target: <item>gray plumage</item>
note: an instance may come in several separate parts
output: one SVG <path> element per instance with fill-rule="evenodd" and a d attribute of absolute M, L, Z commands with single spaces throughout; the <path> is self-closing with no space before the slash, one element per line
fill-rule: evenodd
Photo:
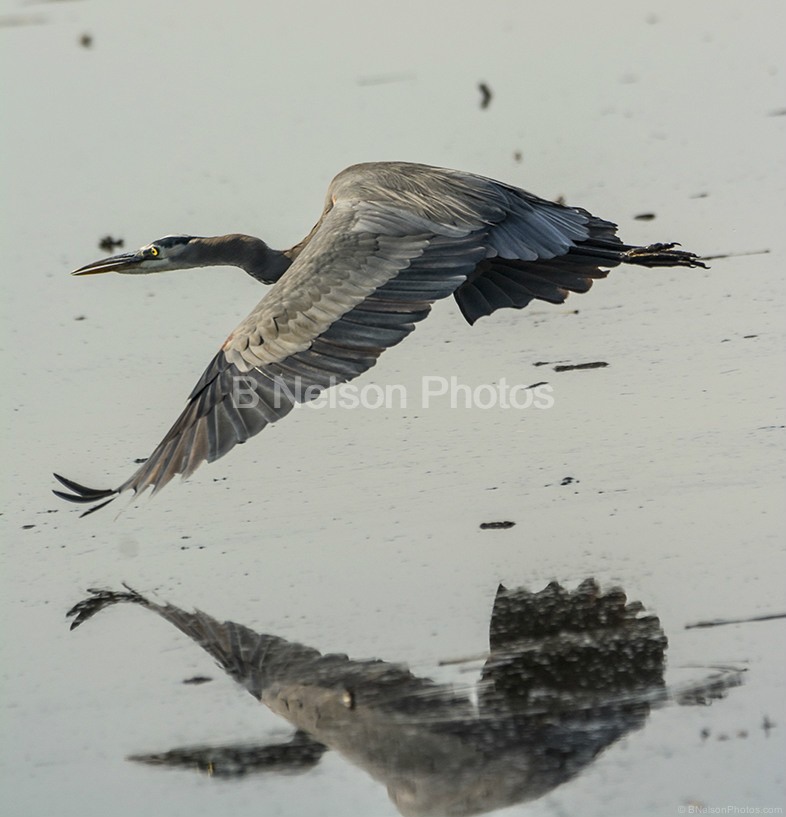
<path fill-rule="evenodd" d="M 98 503 L 89 514 L 125 491 L 158 490 L 179 474 L 187 478 L 203 461 L 212 462 L 283 416 L 298 402 L 313 398 L 319 390 L 353 379 L 371 367 L 384 350 L 402 341 L 427 314 L 435 301 L 453 294 L 465 319 L 470 323 L 503 307 L 522 308 L 535 299 L 561 304 L 570 292 L 587 292 L 595 278 L 605 277 L 608 268 L 624 262 L 646 266 L 705 266 L 695 254 L 675 250 L 673 243 L 641 247 L 626 245 L 616 236 L 616 225 L 578 208 L 553 203 L 506 184 L 468 173 L 408 163 L 391 162 L 355 165 L 341 172 L 330 184 L 322 217 L 304 240 L 290 250 L 276 251 L 255 237 L 236 235 L 212 237 L 169 236 L 135 252 L 107 258 L 76 270 L 75 276 L 103 272 L 144 273 L 213 265 L 236 265 L 272 288 L 243 322 L 231 333 L 192 391 L 186 408 L 147 461 L 117 489 L 91 489 L 55 474 L 70 493 L 55 491 L 62 498 L 81 503 Z M 254 398 L 243 404 L 236 399 L 238 383 Z"/>

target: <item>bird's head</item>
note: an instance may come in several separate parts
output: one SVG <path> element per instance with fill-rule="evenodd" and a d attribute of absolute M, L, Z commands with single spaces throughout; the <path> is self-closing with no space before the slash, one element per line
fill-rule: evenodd
<path fill-rule="evenodd" d="M 161 238 L 137 250 L 108 257 L 88 264 L 72 272 L 73 275 L 88 275 L 109 272 L 115 272 L 127 274 L 145 274 L 190 268 L 200 265 L 196 250 L 201 239 L 193 236 L 175 235 Z"/>

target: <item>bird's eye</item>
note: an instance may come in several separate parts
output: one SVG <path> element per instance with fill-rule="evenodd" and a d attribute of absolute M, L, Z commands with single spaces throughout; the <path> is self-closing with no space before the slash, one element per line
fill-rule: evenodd
<path fill-rule="evenodd" d="M 157 257 L 160 253 L 160 252 L 159 248 L 155 246 L 150 246 L 147 250 L 146 254 L 150 256 L 151 257 Z"/>

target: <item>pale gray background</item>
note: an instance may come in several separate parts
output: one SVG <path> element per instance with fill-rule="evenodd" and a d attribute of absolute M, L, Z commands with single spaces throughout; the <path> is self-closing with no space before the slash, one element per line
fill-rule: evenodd
<path fill-rule="evenodd" d="M 255 777 L 230 783 L 130 764 L 125 756 L 186 743 L 276 739 L 286 727 L 223 677 L 198 688 L 178 683 L 196 672 L 219 676 L 207 655 L 142 609 L 119 608 L 70 635 L 63 614 L 91 586 L 130 583 L 142 591 L 326 649 L 409 662 L 417 673 L 432 674 L 438 659 L 483 651 L 496 582 L 538 588 L 553 577 L 571 585 L 589 575 L 623 587 L 660 616 L 670 640 L 669 668 L 727 663 L 750 668 L 746 685 L 709 709 L 665 708 L 569 784 L 512 814 L 674 815 L 681 804 L 783 807 L 784 673 L 782 621 L 685 632 L 684 623 L 699 618 L 760 614 L 784 609 L 783 388 L 785 13 L 783 2 L 534 2 L 124 3 L 3 1 L 0 25 L 3 78 L 3 381 L 6 406 L 3 515 L 2 810 L 7 815 L 394 815 L 383 787 L 333 753 L 302 778 Z M 454 375 L 469 384 L 550 381 L 557 402 L 551 411 L 454 410 L 300 411 L 225 459 L 116 516 L 125 499 L 86 520 L 51 495 L 53 469 L 91 485 L 116 485 L 160 440 L 219 343 L 264 292 L 240 271 L 212 269 L 155 277 L 70 278 L 68 270 L 101 256 L 96 240 L 110 232 L 134 247 L 168 233 L 250 232 L 281 248 L 299 240 L 318 217 L 327 183 L 346 164 L 381 158 L 420 161 L 484 173 L 615 219 L 629 242 L 676 240 L 703 254 L 770 249 L 770 254 L 718 260 L 710 271 L 621 269 L 569 305 L 500 313 L 470 329 L 447 301 L 403 344 L 385 355 L 364 381 L 405 384 L 417 395 L 422 375 Z M 558 374 L 535 361 L 608 361 L 606 369 Z M 481 532 L 480 521 L 516 520 L 510 531 Z M 490 108 L 480 110 L 479 81 L 494 89 Z M 760 727 L 765 714 L 778 724 L 768 737 Z"/>

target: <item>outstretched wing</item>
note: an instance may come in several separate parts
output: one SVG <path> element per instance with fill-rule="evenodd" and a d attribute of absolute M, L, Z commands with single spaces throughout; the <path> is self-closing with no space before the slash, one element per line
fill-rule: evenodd
<path fill-rule="evenodd" d="M 95 490 L 58 476 L 71 493 L 55 492 L 62 497 L 79 503 L 101 503 L 86 513 L 103 506 L 124 491 L 158 490 L 179 474 L 187 477 L 204 461 L 212 462 L 284 416 L 298 403 L 312 399 L 323 389 L 350 380 L 370 368 L 384 350 L 402 341 L 429 312 L 433 302 L 454 293 L 469 322 L 502 306 L 522 306 L 532 298 L 561 302 L 569 290 L 586 291 L 594 278 L 604 274 L 597 265 L 620 263 L 627 248 L 614 235 L 615 226 L 580 210 L 545 202 L 523 191 L 479 176 L 403 163 L 384 163 L 350 167 L 335 178 L 328 192 L 325 214 L 286 272 L 251 313 L 228 338 L 191 393 L 187 407 L 146 462 L 117 489 Z M 544 264 L 543 275 L 536 274 L 537 264 Z"/>

